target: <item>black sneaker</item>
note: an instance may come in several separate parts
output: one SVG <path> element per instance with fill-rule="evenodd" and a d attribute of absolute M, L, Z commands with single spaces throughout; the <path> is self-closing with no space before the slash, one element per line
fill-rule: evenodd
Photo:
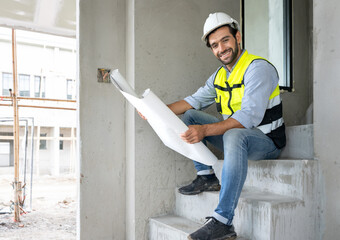
<path fill-rule="evenodd" d="M 224 224 L 220 222 L 213 217 L 207 217 L 208 220 L 206 222 L 204 226 L 199 229 L 195 232 L 189 235 L 188 238 L 190 240 L 232 240 L 236 239 L 237 235 L 232 225 L 230 226 Z"/>
<path fill-rule="evenodd" d="M 181 194 L 188 195 L 193 195 L 198 194 L 204 191 L 219 191 L 221 187 L 219 183 L 219 181 L 215 175 L 214 173 L 213 176 L 210 176 L 208 177 L 204 175 L 197 175 L 197 178 L 190 184 L 186 186 L 179 188 L 178 190 Z"/>

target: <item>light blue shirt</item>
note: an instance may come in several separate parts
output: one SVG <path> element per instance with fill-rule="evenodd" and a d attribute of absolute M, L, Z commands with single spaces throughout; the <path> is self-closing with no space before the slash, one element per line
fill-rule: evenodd
<path fill-rule="evenodd" d="M 259 59 L 253 61 L 248 67 L 244 75 L 244 82 L 245 88 L 241 106 L 241 110 L 236 111 L 231 117 L 238 121 L 246 128 L 250 129 L 258 126 L 261 122 L 264 116 L 268 103 L 270 95 L 275 89 L 279 81 L 278 74 L 275 68 L 268 62 L 265 60 Z M 218 71 L 218 70 L 208 78 L 204 86 L 199 88 L 194 94 L 183 99 L 190 104 L 194 108 L 198 110 L 202 110 L 215 103 L 216 93 L 214 86 L 215 77 Z M 226 70 L 228 79 L 237 62 L 230 71 L 224 66 L 223 66 Z M 230 115 L 223 115 L 223 119 L 227 119 Z"/>

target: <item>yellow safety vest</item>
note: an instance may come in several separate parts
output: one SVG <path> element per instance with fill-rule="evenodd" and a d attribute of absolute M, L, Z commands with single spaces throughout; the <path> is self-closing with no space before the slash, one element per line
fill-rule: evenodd
<path fill-rule="evenodd" d="M 227 74 L 225 68 L 221 67 L 216 75 L 214 82 L 214 86 L 216 91 L 216 96 L 215 100 L 217 104 L 218 110 L 221 114 L 231 115 L 238 110 L 242 109 L 241 108 L 242 99 L 244 94 L 244 82 L 243 80 L 244 74 L 250 63 L 257 59 L 266 59 L 253 55 L 249 54 L 246 50 L 240 58 L 228 79 L 227 78 Z M 272 99 L 280 94 L 279 85 L 277 86 L 271 95 L 269 99 Z"/>
<path fill-rule="evenodd" d="M 236 111 L 241 110 L 242 99 L 244 95 L 244 74 L 248 67 L 254 60 L 261 59 L 265 60 L 264 58 L 249 54 L 245 50 L 227 80 L 227 71 L 222 66 L 218 71 L 215 77 L 214 84 L 216 92 L 216 98 L 215 98 L 217 109 L 221 114 L 232 116 Z M 280 148 L 284 147 L 286 142 L 284 122 L 282 116 L 282 104 L 280 95 L 279 84 L 277 86 L 270 96 L 265 114 L 263 119 L 257 128 L 272 139 L 277 147 Z"/>

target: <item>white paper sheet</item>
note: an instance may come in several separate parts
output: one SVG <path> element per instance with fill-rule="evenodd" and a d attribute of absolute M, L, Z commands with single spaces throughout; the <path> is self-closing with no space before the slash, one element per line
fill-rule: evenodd
<path fill-rule="evenodd" d="M 116 70 L 111 71 L 110 77 L 111 81 L 120 91 L 124 96 L 140 113 L 144 115 L 151 126 L 166 146 L 191 159 L 207 165 L 214 165 L 217 160 L 216 156 L 201 142 L 193 144 L 189 144 L 185 142 L 180 138 L 180 134 L 185 132 L 188 128 L 154 93 L 149 89 L 145 90 L 144 94 L 140 98 L 126 81 L 119 72 L 117 68 Z"/>

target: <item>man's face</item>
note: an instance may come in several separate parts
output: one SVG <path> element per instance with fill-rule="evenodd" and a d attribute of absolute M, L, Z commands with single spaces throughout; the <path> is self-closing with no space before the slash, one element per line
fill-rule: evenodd
<path fill-rule="evenodd" d="M 213 54 L 225 65 L 226 65 L 229 70 L 233 67 L 241 53 L 240 48 L 239 50 L 239 45 L 241 38 L 239 30 L 236 35 L 236 40 L 234 37 L 230 32 L 228 27 L 226 26 L 225 26 L 218 29 L 214 32 L 210 34 L 208 41 L 209 41 Z"/>

